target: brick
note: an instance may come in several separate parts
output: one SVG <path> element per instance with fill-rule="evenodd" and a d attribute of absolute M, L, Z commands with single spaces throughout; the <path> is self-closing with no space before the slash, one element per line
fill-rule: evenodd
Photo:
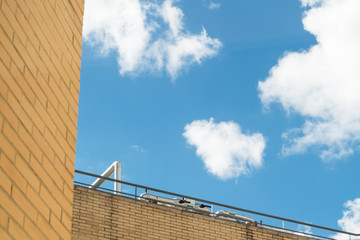
<path fill-rule="evenodd" d="M 13 240 L 13 238 L 8 234 L 10 233 L 6 232 L 1 228 L 0 229 L 0 235 L 2 238 L 2 240 Z"/>
<path fill-rule="evenodd" d="M 36 96 L 36 98 L 40 101 L 43 106 L 46 106 L 46 104 L 48 100 L 44 93 L 40 87 L 39 83 L 36 80 L 30 72 L 28 68 L 26 67 L 25 66 L 24 73 L 24 77 L 28 82 L 30 86 L 34 92 Z M 39 76 L 41 73 L 37 75 Z"/>
<path fill-rule="evenodd" d="M 9 216 L 13 219 L 19 224 L 21 225 L 23 224 L 24 214 L 19 208 L 12 200 L 9 196 L 2 191 L 0 191 L 0 206 L 7 212 L 8 216 Z"/>
<path fill-rule="evenodd" d="M 2 11 L 0 11 L 0 20 L 1 24 L 0 31 L 0 36 L 2 36 L 0 41 L 3 46 L 3 47 L 8 53 L 14 61 L 19 66 L 20 70 L 22 65 L 23 67 L 23 62 L 19 54 L 16 52 L 12 42 L 14 34 L 14 30 Z"/>
<path fill-rule="evenodd" d="M 59 87 L 62 93 L 67 100 L 69 104 L 69 107 L 73 109 L 77 109 L 78 105 L 78 104 L 75 100 L 76 96 L 77 98 L 77 93 L 75 96 L 71 94 L 70 89 L 69 91 L 70 86 L 71 85 L 67 86 L 64 81 L 60 81 Z"/>
<path fill-rule="evenodd" d="M 41 186 L 40 191 L 40 195 L 41 199 L 45 202 L 50 209 L 52 213 L 54 213 L 59 219 L 61 215 L 61 208 L 59 204 L 57 202 L 54 197 L 45 187 Z"/>
<path fill-rule="evenodd" d="M 66 157 L 65 161 L 65 165 L 68 170 L 72 173 L 73 176 L 74 174 L 74 170 L 75 164 L 74 160 L 72 160 L 67 157 Z"/>
<path fill-rule="evenodd" d="M 54 165 L 53 163 L 55 169 L 59 172 L 61 173 L 61 175 L 65 182 L 65 184 L 67 184 L 69 188 L 71 187 L 72 189 L 73 181 L 73 176 L 74 178 L 73 172 L 71 172 L 66 168 L 64 163 L 57 158 L 55 158 Z M 69 201 L 72 201 L 72 198 L 70 198 Z M 61 186 L 60 189 L 62 189 Z"/>
<path fill-rule="evenodd" d="M 34 121 L 32 121 L 27 113 L 27 112 L 31 112 L 32 109 L 26 109 L 27 111 L 26 113 L 21 105 L 26 106 L 27 101 L 26 101 L 25 97 L 21 94 L 18 98 L 12 94 L 12 91 L 9 91 L 8 94 L 7 103 L 8 105 L 12 110 L 16 116 L 16 121 L 10 123 L 16 132 L 18 129 L 17 125 L 15 125 L 15 123 L 20 122 L 28 129 L 30 130 L 32 127 Z M 14 88 L 18 86 L 14 84 Z"/>
<path fill-rule="evenodd" d="M 30 153 L 29 151 L 23 142 L 19 137 L 18 135 L 7 122 L 4 122 L 3 128 L 3 132 L 4 134 L 17 151 L 21 154 L 24 159 L 27 160 L 29 159 Z"/>
<path fill-rule="evenodd" d="M 9 70 L 10 67 L 11 58 L 10 56 L 0 42 L 0 58 L 4 64 Z"/>
<path fill-rule="evenodd" d="M 27 37 L 27 41 L 26 45 L 24 44 L 28 53 L 34 60 L 37 66 L 42 70 L 44 69 L 43 64 L 42 62 L 38 61 L 39 57 L 37 51 L 38 50 L 40 46 L 40 42 L 37 36 L 33 31 L 32 27 L 30 25 L 28 20 L 20 10 L 18 10 L 16 14 L 16 18 L 18 21 L 22 26 L 25 33 Z"/>
<path fill-rule="evenodd" d="M 35 156 L 38 159 L 42 159 L 43 152 L 42 151 L 34 140 L 31 134 L 21 125 L 20 125 L 18 130 L 18 134 L 28 148 L 31 152 L 31 154 Z"/>
<path fill-rule="evenodd" d="M 44 63 L 40 57 L 38 50 L 40 45 L 39 44 L 36 37 L 32 37 L 29 41 L 26 47 L 26 50 L 31 57 L 33 62 L 34 62 L 38 70 L 43 76 L 47 76 L 49 73 L 49 71 L 46 65 L 46 63 Z M 29 42 L 32 41 L 33 43 Z M 35 74 L 34 77 L 36 76 Z"/>
<path fill-rule="evenodd" d="M 25 191 L 27 186 L 27 182 L 26 181 L 21 174 L 16 168 L 13 163 L 2 153 L 0 153 L 0 166 L 7 175 L 12 180 L 13 184 L 17 185 L 24 193 Z"/>
<path fill-rule="evenodd" d="M 16 152 L 14 148 L 5 137 L 1 131 L 0 134 L 0 144 L 2 152 L 0 152 L 0 156 L 1 154 L 5 154 L 9 159 L 15 159 Z"/>
<path fill-rule="evenodd" d="M 57 132 L 56 131 L 56 126 L 53 122 L 45 108 L 40 102 L 41 101 L 36 100 L 34 106 L 32 107 L 35 107 L 35 111 L 31 111 L 29 114 L 30 116 L 30 113 L 32 117 L 36 122 L 40 131 L 40 132 L 44 133 L 46 127 L 48 129 L 53 133 Z"/>
<path fill-rule="evenodd" d="M 24 225 L 24 229 L 29 235 L 32 239 L 41 240 L 47 240 L 47 239 L 44 234 L 42 234 L 40 230 L 38 228 L 32 221 L 27 218 L 25 218 Z"/>
<path fill-rule="evenodd" d="M 9 196 L 11 195 L 12 183 L 11 179 L 8 176 L 1 168 L 0 171 L 0 183 L 1 181 L 0 190 L 2 187 L 2 190 L 6 192 Z"/>
<path fill-rule="evenodd" d="M 54 240 L 58 240 L 59 239 L 59 235 L 58 235 L 50 224 L 50 222 L 46 220 L 42 217 L 40 215 L 37 220 L 37 225 L 38 227 L 41 231 L 46 237 L 48 239 Z"/>
<path fill-rule="evenodd" d="M 5 42 L 9 43 L 12 41 L 14 34 L 14 30 L 4 14 L 4 12 L 2 11 L 0 11 L 0 20 L 2 29 L 1 27 L 0 30 L 0 36 L 2 36 L 0 40 L 1 43 Z M 6 45 L 5 48 L 6 50 Z"/>
<path fill-rule="evenodd" d="M 26 195 L 29 200 L 34 206 L 42 216 L 44 219 L 49 220 L 50 216 L 50 210 L 46 203 L 40 198 L 39 193 L 40 192 L 36 192 L 32 187 L 28 187 L 27 190 Z"/>
<path fill-rule="evenodd" d="M 26 19 L 27 19 L 30 13 L 29 7 L 27 6 L 26 1 L 27 0 L 17 0 L 18 10 L 19 8 Z"/>
<path fill-rule="evenodd" d="M 46 185 L 47 184 L 51 184 L 52 182 L 52 178 L 50 178 L 49 173 L 45 170 L 41 164 L 38 159 L 37 159 L 33 156 L 31 156 L 30 161 L 30 167 L 37 176 L 42 183 Z"/>
<path fill-rule="evenodd" d="M 66 229 L 71 229 L 72 222 L 71 218 L 72 217 L 63 212 L 61 217 L 61 221 L 63 225 L 64 225 Z"/>
<path fill-rule="evenodd" d="M 1 8 L 8 21 L 9 22 L 10 22 L 12 27 L 16 33 L 23 44 L 27 43 L 26 42 L 26 36 L 24 32 L 14 16 L 15 10 L 11 11 L 12 4 L 14 3 L 17 4 L 14 1 L 10 0 L 6 2 L 3 2 Z M 10 2 L 10 6 L 9 4 Z"/>
<path fill-rule="evenodd" d="M 37 216 L 37 212 L 36 210 L 29 201 L 24 195 L 17 187 L 13 187 L 11 196 L 12 198 L 18 205 L 26 215 L 28 217 L 32 220 L 35 221 Z"/>
<path fill-rule="evenodd" d="M 62 189 L 63 183 L 63 177 L 59 174 L 58 169 L 56 169 L 53 162 L 51 161 L 46 157 L 44 157 L 42 164 L 43 169 L 46 170 L 46 171 L 53 181 L 57 187 L 57 188 Z M 53 190 L 52 189 L 53 184 L 49 184 L 49 190 Z"/>
<path fill-rule="evenodd" d="M 57 202 L 61 207 L 62 211 L 69 215 L 71 215 L 72 211 L 72 201 L 70 201 L 67 199 L 65 197 L 59 189 L 53 185 L 50 189 L 50 193 L 54 196 L 56 196 L 56 200 Z"/>
<path fill-rule="evenodd" d="M 74 125 L 76 126 L 74 127 L 77 127 L 77 123 L 78 115 L 77 108 L 76 111 L 71 108 L 69 110 L 69 117 Z"/>
<path fill-rule="evenodd" d="M 20 87 L 22 91 L 22 93 L 24 93 L 29 101 L 33 104 L 35 100 L 35 95 L 33 91 L 29 85 L 25 80 L 23 74 L 18 68 L 15 64 L 11 64 L 10 70 L 13 77 L 13 80 L 17 82 L 17 83 Z"/>
<path fill-rule="evenodd" d="M 52 133 L 51 133 L 46 129 L 45 128 L 45 132 L 44 136 L 47 142 L 51 145 L 54 150 L 55 153 L 61 161 L 64 161 L 65 157 L 65 153 L 64 151 L 59 144 Z"/>
<path fill-rule="evenodd" d="M 54 159 L 55 154 L 52 148 L 49 144 L 45 139 L 43 135 L 37 128 L 33 128 L 33 130 L 32 135 L 34 139 L 38 145 L 41 149 L 44 155 L 49 159 Z"/>
<path fill-rule="evenodd" d="M 22 93 L 20 88 L 14 80 L 13 82 L 13 79 L 9 71 L 4 64 L 0 61 L 0 65 L 1 81 L 3 81 L 5 86 L 8 88 L 12 89 L 11 90 L 15 95 L 16 96 L 20 97 Z M 5 98 L 3 99 L 7 99 L 7 94 Z"/>
<path fill-rule="evenodd" d="M 8 88 L 4 81 L 2 77 L 0 75 L 0 97 L 3 97 L 1 98 L 6 99 L 7 97 Z"/>
<path fill-rule="evenodd" d="M 58 100 L 60 104 L 58 104 L 63 106 L 63 108 L 68 109 L 69 103 L 68 103 L 66 98 L 61 91 L 59 87 L 57 81 L 56 83 L 55 79 L 50 77 L 49 81 L 49 85 L 54 94 Z"/>
<path fill-rule="evenodd" d="M 76 133 L 77 131 L 76 127 L 72 121 L 71 120 L 65 109 L 61 106 L 59 104 L 57 111 L 58 109 L 59 115 L 61 115 L 64 122 L 66 126 L 71 133 Z"/>
<path fill-rule="evenodd" d="M 29 24 L 27 17 L 29 16 L 29 12 L 27 10 L 25 6 L 27 4 L 23 3 L 22 4 L 22 5 L 24 11 L 27 11 L 27 13 L 22 11 L 23 10 L 18 9 L 17 10 L 15 14 L 15 17 L 18 22 L 22 28 L 27 37 L 28 40 L 27 45 L 29 45 L 29 41 L 36 49 L 38 49 L 40 45 L 39 41 L 34 32 Z M 18 3 L 23 1 L 21 0 L 18 1 Z"/>
<path fill-rule="evenodd" d="M 60 34 L 63 39 L 69 38 L 72 34 L 71 30 L 69 26 L 73 24 L 65 24 L 66 22 L 62 13 L 60 12 L 64 11 L 64 7 L 59 6 L 60 4 L 64 4 L 63 3 L 62 1 L 58 1 L 57 4 L 53 7 L 50 6 L 50 4 L 45 4 L 45 6 L 49 15 L 53 20 L 54 24 L 55 25 L 57 30 Z M 65 32 L 67 36 L 64 35 L 64 31 Z M 67 20 L 70 21 L 70 19 Z"/>
<path fill-rule="evenodd" d="M 51 76 L 59 82 L 60 76 L 59 72 L 55 66 L 51 61 L 50 57 L 50 53 L 47 53 L 43 47 L 42 44 L 40 47 L 39 54 L 42 60 L 46 66 L 49 70 L 49 73 L 46 73 L 46 75 L 43 75 L 44 79 L 48 82 L 50 76 Z"/>
<path fill-rule="evenodd" d="M 1 226 L 6 229 L 8 228 L 9 217 L 7 213 L 4 210 L 4 208 L 3 210 L 1 206 L 0 209 L 0 226 Z"/>
<path fill-rule="evenodd" d="M 45 77 L 41 75 L 43 74 L 39 74 L 37 80 L 40 87 L 44 93 L 49 102 L 50 102 L 56 109 L 58 105 L 58 101 L 55 95 L 50 88 L 47 81 L 48 78 L 43 78 Z"/>
<path fill-rule="evenodd" d="M 75 75 L 77 76 L 81 76 L 80 75 L 81 70 L 79 65 L 77 65 L 75 61 L 73 60 L 75 59 L 71 59 L 71 66 L 73 70 Z"/>
<path fill-rule="evenodd" d="M 29 15 L 28 21 L 30 26 L 32 26 L 33 30 L 36 34 L 39 40 L 40 44 L 40 50 L 44 48 L 45 52 L 49 54 L 50 52 L 51 47 L 49 42 L 46 38 L 42 28 L 40 26 L 37 21 L 33 16 L 38 16 L 39 13 L 38 12 L 37 8 L 32 8 L 33 15 Z"/>
<path fill-rule="evenodd" d="M 50 117 L 54 123 L 55 126 L 57 131 L 60 131 L 63 136 L 66 136 L 66 133 L 67 129 L 62 119 L 62 115 L 61 117 L 55 108 L 54 108 L 52 104 L 47 104 L 47 106 L 46 110 Z M 56 131 L 52 133 L 55 133 L 56 135 Z"/>
<path fill-rule="evenodd" d="M 70 229 L 66 229 L 59 219 L 56 216 L 52 215 L 51 215 L 50 219 L 50 223 L 54 228 L 57 233 L 65 239 L 70 239 L 71 237 Z"/>
<path fill-rule="evenodd" d="M 0 113 L 4 116 L 5 116 L 7 121 L 11 126 L 12 128 L 17 130 L 19 122 L 17 117 L 13 111 L 1 96 L 0 99 Z M 4 128 L 2 127 L 1 127 L 2 130 Z M 1 125 L 3 126 L 3 124 Z"/>
<path fill-rule="evenodd" d="M 72 12 L 74 12 L 71 10 L 75 10 L 74 14 L 73 15 L 72 20 L 74 20 L 74 21 L 82 19 L 81 17 L 79 19 L 79 15 L 80 17 L 82 14 L 83 10 L 84 9 L 80 7 L 78 3 L 74 2 L 68 2 L 67 5 L 68 5 L 65 12 L 67 13 Z M 73 28 L 71 28 L 72 32 L 76 32 L 77 30 Z M 74 24 L 70 24 L 70 27 L 72 27 L 74 26 Z"/>
<path fill-rule="evenodd" d="M 74 174 L 74 168 L 79 87 L 82 18 L 84 1 L 77 2 L 73 0 L 46 0 L 42 1 L 32 0 L 0 0 L 0 144 L 1 148 L 0 157 L 0 179 L 2 183 L 0 189 L 1 239 L 9 238 L 14 239 L 70 239 L 72 200 L 72 181 Z"/>
<path fill-rule="evenodd" d="M 55 136 L 59 144 L 61 145 L 62 149 L 64 149 L 66 155 L 70 156 L 74 156 L 75 154 L 75 146 L 70 146 L 68 142 L 65 138 L 66 137 L 62 136 L 58 131 Z"/>
<path fill-rule="evenodd" d="M 82 42 L 81 38 L 75 37 L 73 43 L 75 48 L 78 52 L 79 55 L 81 55 L 81 48 Z"/>
<path fill-rule="evenodd" d="M 3 125 L 4 119 L 0 111 L 0 131 L 1 133 L 3 129 Z"/>
<path fill-rule="evenodd" d="M 265 230 L 226 220 L 216 219 L 212 217 L 200 215 L 175 209 L 148 203 L 110 194 L 75 186 L 74 193 L 74 203 L 73 218 L 72 239 L 90 238 L 103 239 L 114 239 L 118 238 L 125 239 L 244 239 L 269 239 L 298 239 L 305 240 L 305 238 L 289 234 L 285 234 L 269 230 Z"/>
<path fill-rule="evenodd" d="M 17 5 L 15 1 L 7 0 L 4 1 L 8 4 L 8 6 L 9 8 L 13 14 L 15 13 L 16 9 L 16 5 Z"/>
<path fill-rule="evenodd" d="M 38 193 L 40 189 L 40 182 L 37 175 L 33 171 L 30 167 L 28 162 L 24 161 L 18 154 L 16 157 L 16 161 L 15 166 L 27 181 Z"/>
<path fill-rule="evenodd" d="M 67 88 L 68 86 L 69 88 L 70 84 L 72 82 L 77 82 L 78 76 L 77 74 L 76 76 L 71 65 L 71 61 L 66 60 L 66 58 L 62 58 L 61 63 L 63 68 L 66 72 L 69 78 L 69 82 L 67 78 L 64 78 Z M 71 79 L 71 82 L 70 81 Z"/>
<path fill-rule="evenodd" d="M 67 197 L 69 200 L 70 201 L 73 203 L 74 195 L 73 188 L 73 184 L 70 185 L 72 185 L 70 189 L 70 187 L 68 187 L 68 185 L 64 183 L 64 190 L 63 190 L 66 198 Z"/>
<path fill-rule="evenodd" d="M 25 48 L 25 43 L 21 41 L 20 37 L 18 36 L 17 31 L 14 35 L 14 38 L 13 43 L 16 49 L 21 55 L 22 59 L 23 59 L 25 64 L 29 69 L 32 74 L 36 77 L 37 75 L 37 67 L 32 59 L 27 52 Z"/>

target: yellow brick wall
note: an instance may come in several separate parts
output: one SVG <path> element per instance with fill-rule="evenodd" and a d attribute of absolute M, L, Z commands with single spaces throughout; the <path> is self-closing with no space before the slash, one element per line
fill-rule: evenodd
<path fill-rule="evenodd" d="M 89 239 L 142 239 L 146 240 L 157 239 L 197 239 L 201 240 L 218 239 L 224 240 L 229 239 L 234 239 L 245 240 L 249 239 L 258 240 L 289 240 L 294 239 L 301 240 L 310 239 L 307 238 L 265 229 L 259 227 L 251 226 L 226 220 L 217 219 L 213 217 L 192 213 L 124 197 L 77 186 L 75 186 L 74 195 L 73 221 L 72 236 L 72 240 Z"/>
<path fill-rule="evenodd" d="M 71 239 L 72 197 L 77 125 L 80 68 L 82 37 L 82 26 L 84 6 L 84 0 L 0 0 L 0 239 Z"/>

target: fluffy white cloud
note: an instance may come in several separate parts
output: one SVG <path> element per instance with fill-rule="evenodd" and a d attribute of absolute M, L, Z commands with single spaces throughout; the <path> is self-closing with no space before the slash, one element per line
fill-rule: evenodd
<path fill-rule="evenodd" d="M 234 178 L 249 173 L 252 169 L 262 167 L 263 159 L 263 152 L 265 148 L 265 141 L 263 135 L 258 133 L 250 135 L 242 133 L 239 125 L 231 121 L 217 123 L 216 124 L 212 118 L 209 120 L 197 120 L 185 126 L 183 135 L 189 144 L 195 146 L 197 155 L 200 156 L 205 165 L 206 169 L 211 173 L 222 179 Z"/>
<path fill-rule="evenodd" d="M 355 233 L 360 233 L 360 198 L 356 198 L 358 199 L 347 201 L 344 205 L 345 209 L 347 210 L 343 211 L 343 216 L 338 222 L 339 227 L 344 231 Z M 331 237 L 338 239 L 349 239 L 348 235 L 341 234 L 337 234 Z"/>
<path fill-rule="evenodd" d="M 194 63 L 201 63 L 203 59 L 216 55 L 222 44 L 219 40 L 209 37 L 204 28 L 200 34 L 191 34 L 184 30 L 183 13 L 180 8 L 174 6 L 172 0 L 165 0 L 159 5 L 159 1 L 151 0 L 144 1 L 138 0 L 86 0 L 85 5 L 83 36 L 85 41 L 100 49 L 100 53 L 106 56 L 111 51 L 116 51 L 118 64 L 120 68 L 120 74 L 131 73 L 137 73 L 140 71 L 148 71 L 152 72 L 166 69 L 173 79 L 175 78 L 181 69 L 185 68 Z"/>
<path fill-rule="evenodd" d="M 302 5 L 310 7 L 305 13 L 303 20 L 304 29 L 315 35 L 318 43 L 306 51 L 294 52 L 287 52 L 271 70 L 267 79 L 258 85 L 262 102 L 266 106 L 274 102 L 280 103 L 288 112 L 295 112 L 306 118 L 302 128 L 292 129 L 283 135 L 287 141 L 283 148 L 283 154 L 301 153 L 316 145 L 321 149 L 320 157 L 324 160 L 339 158 L 352 154 L 360 139 L 360 4 L 360 0 L 302 0 Z"/>

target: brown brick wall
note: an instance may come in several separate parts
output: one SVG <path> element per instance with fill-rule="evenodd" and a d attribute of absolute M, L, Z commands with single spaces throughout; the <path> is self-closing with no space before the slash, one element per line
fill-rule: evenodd
<path fill-rule="evenodd" d="M 0 0 L 0 233 L 1 239 L 70 239 L 73 194 L 71 191 L 73 184 L 78 105 L 82 31 L 84 0 Z"/>
<path fill-rule="evenodd" d="M 74 195 L 74 202 L 72 232 L 72 240 L 89 239 L 144 239 L 148 240 L 153 239 L 220 239 L 224 240 L 229 239 L 239 239 L 245 240 L 249 239 L 258 240 L 262 239 L 267 240 L 273 239 L 278 240 L 287 240 L 294 239 L 303 240 L 308 238 L 301 237 L 260 228 L 243 224 L 179 210 L 150 203 L 94 190 L 82 187 L 75 186 Z"/>

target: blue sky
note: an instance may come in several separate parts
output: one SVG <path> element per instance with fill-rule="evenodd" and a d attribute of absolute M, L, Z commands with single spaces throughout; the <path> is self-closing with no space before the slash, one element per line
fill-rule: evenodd
<path fill-rule="evenodd" d="M 85 9 L 76 162 L 76 169 L 99 174 L 115 161 L 122 162 L 124 180 L 197 197 L 321 225 L 356 232 L 360 229 L 359 155 L 360 123 L 359 105 L 360 101 L 360 17 L 358 0 L 254 0 L 250 1 L 200 0 L 163 1 L 87 0 Z"/>

